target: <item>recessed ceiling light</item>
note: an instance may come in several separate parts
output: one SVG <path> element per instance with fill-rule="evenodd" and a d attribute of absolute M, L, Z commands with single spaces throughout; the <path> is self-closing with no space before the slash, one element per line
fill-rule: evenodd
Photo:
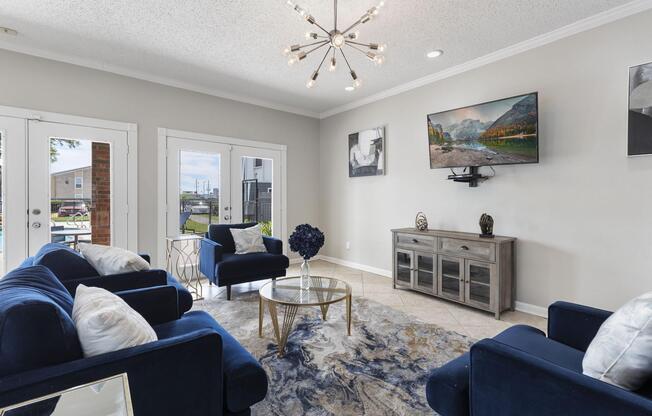
<path fill-rule="evenodd" d="M 429 58 L 436 58 L 442 55 L 443 55 L 444 52 L 442 50 L 438 49 L 436 50 L 434 50 L 427 53 L 426 56 Z"/>
<path fill-rule="evenodd" d="M 16 30 L 4 27 L 0 27 L 0 34 L 3 35 L 13 36 L 17 36 L 18 32 Z"/>
<path fill-rule="evenodd" d="M 345 86 L 345 91 L 350 92 L 351 92 L 355 90 L 355 87 L 351 86 L 347 86 L 346 88 Z"/>

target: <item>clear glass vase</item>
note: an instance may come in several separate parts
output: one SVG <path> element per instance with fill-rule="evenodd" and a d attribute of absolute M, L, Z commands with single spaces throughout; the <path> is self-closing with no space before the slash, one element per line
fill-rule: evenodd
<path fill-rule="evenodd" d="M 310 284 L 310 269 L 309 264 L 307 259 L 304 259 L 300 267 L 300 277 L 301 289 L 305 289 L 309 288 Z"/>

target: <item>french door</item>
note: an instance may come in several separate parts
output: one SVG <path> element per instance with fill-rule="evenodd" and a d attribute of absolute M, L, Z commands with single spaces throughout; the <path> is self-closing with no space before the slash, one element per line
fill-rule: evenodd
<path fill-rule="evenodd" d="M 121 131 L 30 120 L 28 125 L 29 139 L 28 163 L 29 167 L 28 222 L 29 255 L 35 254 L 41 246 L 49 242 L 64 242 L 74 247 L 81 241 L 127 248 L 128 223 L 127 164 L 127 132 Z"/>
<path fill-rule="evenodd" d="M 133 225 L 136 212 L 135 193 L 135 152 L 129 156 L 129 139 L 132 131 L 127 123 L 119 123 L 46 113 L 38 116 L 24 110 L 0 107 L 2 111 L 16 114 L 8 117 L 0 116 L 0 167 L 1 197 L 0 236 L 0 271 L 5 272 L 14 268 L 28 256 L 33 255 L 47 242 L 58 242 L 76 248 L 79 242 L 90 242 L 137 250 L 137 231 Z M 133 212 L 129 212 L 129 197 L 135 200 L 132 204 Z M 87 122 L 92 126 L 83 126 L 82 122 Z M 106 129 L 97 125 L 107 125 Z"/>
<path fill-rule="evenodd" d="M 229 144 L 228 139 L 211 136 L 194 135 L 199 137 L 187 137 L 165 136 L 165 167 L 166 183 L 165 236 L 176 236 L 180 234 L 204 234 L 211 224 L 252 222 L 261 223 L 264 234 L 284 238 L 282 195 L 282 174 L 283 150 L 255 146 L 255 142 L 247 142 L 233 139 Z"/>

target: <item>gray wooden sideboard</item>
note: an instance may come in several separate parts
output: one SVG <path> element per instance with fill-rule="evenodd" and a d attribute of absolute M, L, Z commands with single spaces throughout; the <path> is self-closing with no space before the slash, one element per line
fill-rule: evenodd
<path fill-rule="evenodd" d="M 418 291 L 494 313 L 496 319 L 500 319 L 501 312 L 514 309 L 515 285 L 515 238 L 499 236 L 492 238 L 481 238 L 478 234 L 435 230 L 419 231 L 413 228 L 392 229 L 393 243 L 393 272 L 394 288 L 403 288 Z"/>

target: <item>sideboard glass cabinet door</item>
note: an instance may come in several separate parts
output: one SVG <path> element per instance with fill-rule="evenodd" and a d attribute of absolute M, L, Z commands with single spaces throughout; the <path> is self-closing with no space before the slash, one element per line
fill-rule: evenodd
<path fill-rule="evenodd" d="M 411 287 L 412 285 L 413 256 L 413 252 L 408 250 L 396 249 L 396 257 L 395 261 L 396 269 L 396 280 L 395 284 L 401 286 Z"/>
<path fill-rule="evenodd" d="M 439 256 L 438 264 L 439 284 L 439 295 L 451 299 L 458 301 L 464 301 L 464 272 L 463 261 L 462 259 L 443 256 Z"/>
<path fill-rule="evenodd" d="M 494 274 L 495 264 L 466 260 L 466 281 L 467 285 L 466 296 L 466 302 L 488 310 L 493 310 L 493 296 L 492 281 Z"/>
<path fill-rule="evenodd" d="M 431 293 L 436 293 L 435 277 L 436 273 L 435 264 L 436 260 L 434 254 L 420 253 L 415 253 L 416 259 L 416 266 L 415 270 L 416 276 L 416 287 L 417 289 Z"/>

